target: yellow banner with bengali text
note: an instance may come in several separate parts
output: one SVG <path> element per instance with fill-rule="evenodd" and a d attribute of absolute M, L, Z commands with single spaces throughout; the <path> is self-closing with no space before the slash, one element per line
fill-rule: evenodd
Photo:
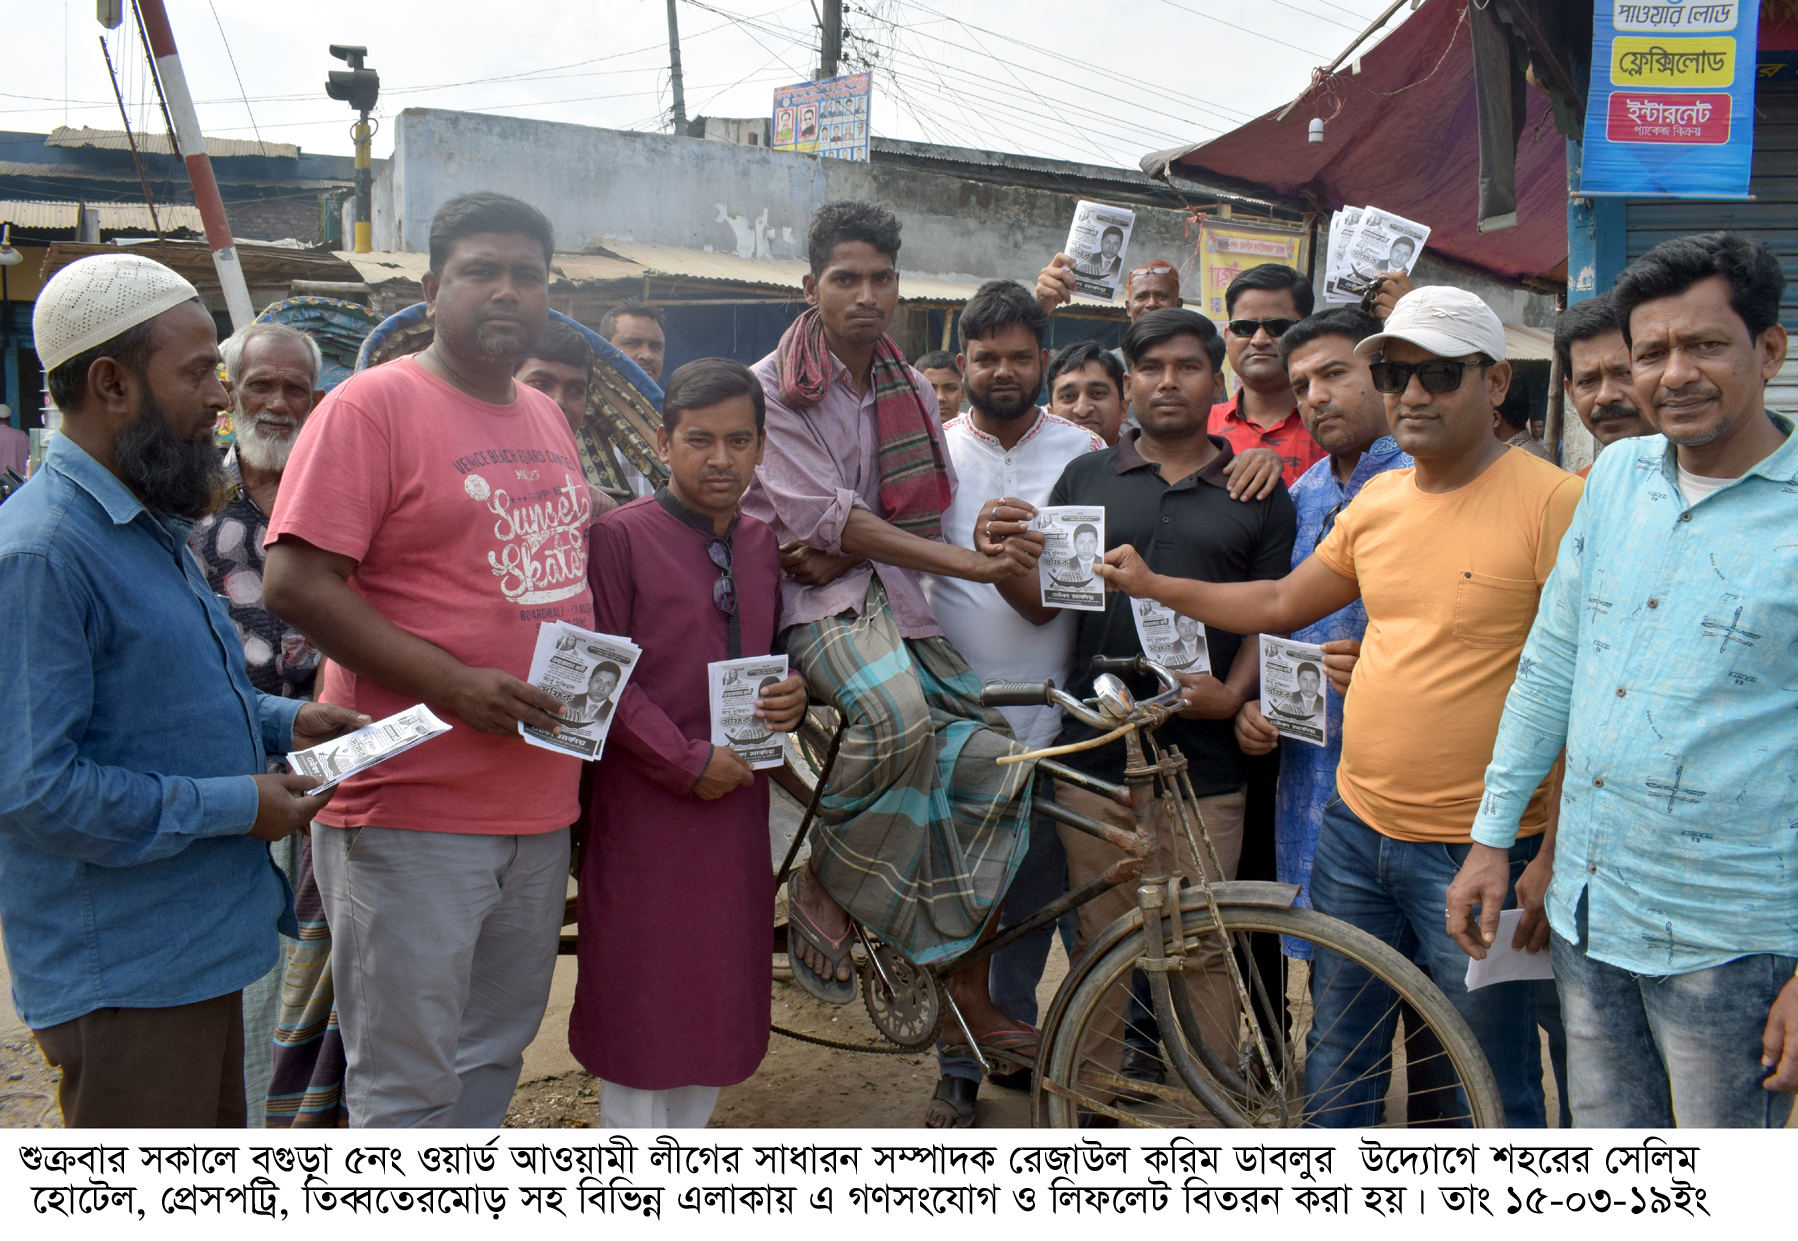
<path fill-rule="evenodd" d="M 1732 85 L 1735 76 L 1737 41 L 1734 37 L 1672 38 L 1617 36 L 1612 45 L 1611 80 L 1617 87 L 1726 87 Z"/>

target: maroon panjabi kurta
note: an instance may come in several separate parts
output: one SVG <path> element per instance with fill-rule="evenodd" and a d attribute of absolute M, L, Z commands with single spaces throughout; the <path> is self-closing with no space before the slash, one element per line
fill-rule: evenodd
<path fill-rule="evenodd" d="M 731 1085 L 751 1077 L 766 1053 L 769 1038 L 773 893 L 767 775 L 712 802 L 690 794 L 711 755 L 707 663 L 730 658 L 728 619 L 711 601 L 720 572 L 705 551 L 711 522 L 687 511 L 685 521 L 648 496 L 608 513 L 592 529 L 589 566 L 598 631 L 630 636 L 644 651 L 618 704 L 596 777 L 590 834 L 579 882 L 579 970 L 569 1032 L 570 1050 L 589 1072 L 607 1081 L 645 1090 Z M 770 654 L 777 630 L 779 550 L 769 526 L 742 516 L 730 534 L 742 657 Z"/>

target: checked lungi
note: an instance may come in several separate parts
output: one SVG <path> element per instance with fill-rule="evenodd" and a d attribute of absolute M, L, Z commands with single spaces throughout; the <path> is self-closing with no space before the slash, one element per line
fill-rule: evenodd
<path fill-rule="evenodd" d="M 921 964 L 951 959 L 971 948 L 994 905 L 1001 899 L 1028 845 L 1033 763 L 996 765 L 995 758 L 1023 751 L 999 710 L 979 705 L 981 683 L 946 637 L 901 638 L 877 574 L 859 616 L 834 616 L 785 630 L 783 641 L 793 670 L 804 676 L 811 696 L 838 709 L 848 724 L 813 827 L 811 868 L 828 892 L 856 919 Z"/>

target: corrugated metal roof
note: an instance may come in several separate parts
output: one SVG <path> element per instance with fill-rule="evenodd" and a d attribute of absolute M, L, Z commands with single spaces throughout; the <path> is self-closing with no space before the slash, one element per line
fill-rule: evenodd
<path fill-rule="evenodd" d="M 20 229 L 72 229 L 78 226 L 78 204 L 63 202 L 38 202 L 0 201 L 0 222 L 10 223 Z"/>
<path fill-rule="evenodd" d="M 426 253 L 388 252 L 356 253 L 348 251 L 334 251 L 332 255 L 352 266 L 364 282 L 374 286 L 395 280 L 418 284 L 428 267 L 429 257 Z"/>
<path fill-rule="evenodd" d="M 1551 331 L 1512 324 L 1504 324 L 1506 336 L 1507 360 L 1514 361 L 1525 360 L 1544 361 L 1553 359 L 1553 335 Z"/>
<path fill-rule="evenodd" d="M 132 143 L 124 131 L 60 126 L 54 129 L 45 140 L 45 146 L 86 147 L 108 150 L 129 151 Z M 300 151 L 299 145 L 236 139 L 205 137 L 204 144 L 207 154 L 212 157 L 263 156 L 274 158 L 298 159 Z M 172 152 L 168 136 L 162 133 L 145 132 L 130 135 L 140 152 L 167 155 Z"/>
<path fill-rule="evenodd" d="M 8 222 L 21 229 L 74 229 L 78 227 L 80 205 L 74 202 L 45 201 L 37 202 L 14 201 L 0 203 L 0 221 Z M 90 204 L 87 209 L 96 216 L 101 231 L 131 230 L 153 232 L 155 227 L 145 203 Z M 197 206 L 159 203 L 157 210 L 164 232 L 185 229 L 199 232 L 204 230 Z"/>
<path fill-rule="evenodd" d="M 140 181 L 135 172 L 93 168 L 74 163 L 46 164 L 0 161 L 0 177 L 26 177 L 38 179 L 125 182 L 135 185 Z M 273 173 L 254 175 L 234 174 L 228 169 L 215 169 L 216 178 L 221 186 L 249 185 L 254 186 L 278 185 L 284 188 L 313 189 L 335 189 L 353 185 L 353 179 L 292 178 Z"/>

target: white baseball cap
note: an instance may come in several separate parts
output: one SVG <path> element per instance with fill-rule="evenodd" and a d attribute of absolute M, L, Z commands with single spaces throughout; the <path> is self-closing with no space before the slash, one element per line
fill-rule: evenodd
<path fill-rule="evenodd" d="M 61 269 L 48 281 L 36 299 L 32 320 L 35 348 L 46 373 L 81 353 L 199 295 L 194 286 L 168 267 L 141 255 L 122 253 L 89 256 Z"/>
<path fill-rule="evenodd" d="M 1477 353 L 1501 362 L 1506 357 L 1506 338 L 1503 324 L 1480 297 L 1464 290 L 1448 286 L 1420 286 L 1398 300 L 1380 333 L 1361 340 L 1354 351 L 1361 356 L 1382 351 L 1388 341 L 1405 341 L 1441 358 L 1458 358 Z"/>

